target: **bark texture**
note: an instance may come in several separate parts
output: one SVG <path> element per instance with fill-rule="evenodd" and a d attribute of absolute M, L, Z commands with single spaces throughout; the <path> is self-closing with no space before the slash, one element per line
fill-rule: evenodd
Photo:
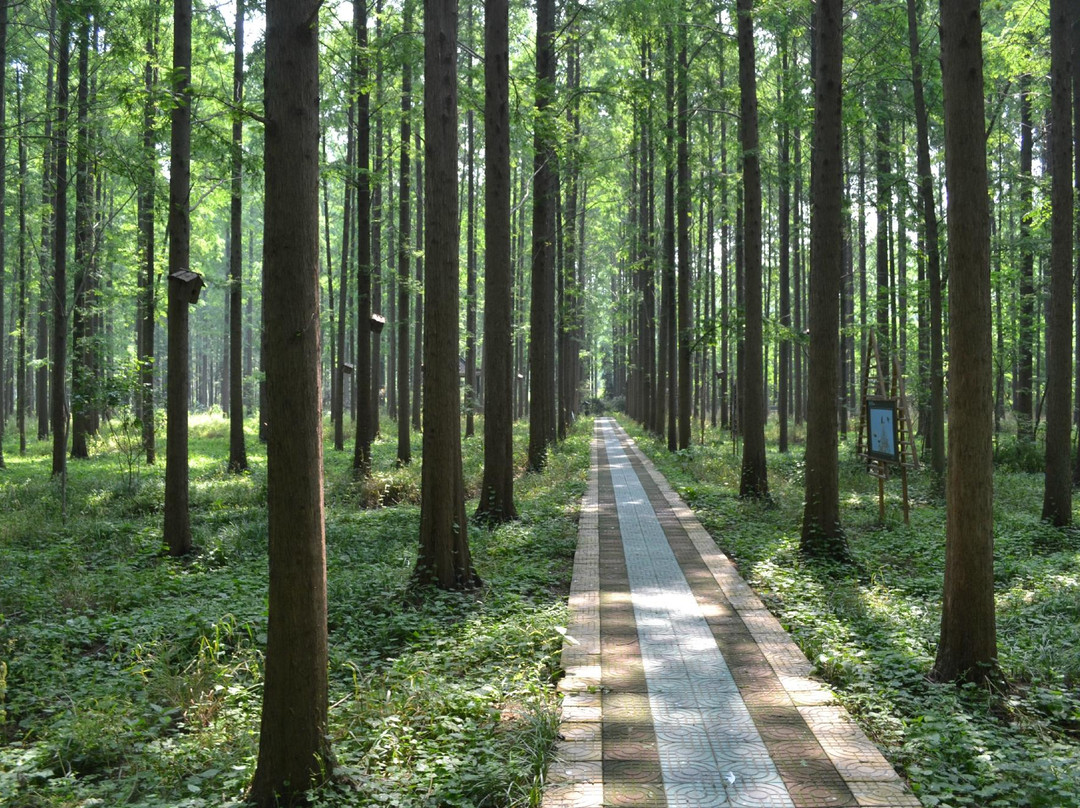
<path fill-rule="evenodd" d="M 940 0 L 945 131 L 951 327 L 950 353 L 965 358 L 951 367 L 949 417 L 946 522 L 946 561 L 941 634 L 933 675 L 937 680 L 983 680 L 994 672 L 997 656 L 994 599 L 992 499 L 993 495 L 992 435 L 993 425 L 989 214 L 984 122 L 982 31 L 979 0 Z"/>
<path fill-rule="evenodd" d="M 372 384 L 372 338 L 370 327 L 372 308 L 371 290 L 373 269 L 372 262 L 372 201 L 370 171 L 370 94 L 367 89 L 369 59 L 366 3 L 355 3 L 354 8 L 354 31 L 357 53 L 358 86 L 362 88 L 357 96 L 355 157 L 357 170 L 356 190 L 357 296 L 357 319 L 358 327 L 355 362 L 355 394 L 356 412 L 353 469 L 356 474 L 365 475 L 370 471 L 373 433 L 373 408 L 377 401 L 377 385 Z"/>
<path fill-rule="evenodd" d="M 1072 520 L 1071 444 L 1072 396 L 1072 240 L 1073 200 L 1071 183 L 1072 155 L 1069 56 L 1069 19 L 1067 13 L 1068 0 L 1050 0 L 1051 80 L 1050 164 L 1051 182 L 1051 209 L 1050 293 L 1047 338 L 1048 342 L 1046 408 L 1046 470 L 1042 518 L 1057 527 L 1068 526 Z"/>
<path fill-rule="evenodd" d="M 742 377 L 741 425 L 744 439 L 741 474 L 740 497 L 765 498 L 769 496 L 764 436 L 765 420 L 764 383 L 762 361 L 763 348 L 762 261 L 762 201 L 759 148 L 755 50 L 752 12 L 753 0 L 738 0 L 738 31 L 741 131 L 741 141 L 743 156 L 743 198 L 744 220 L 743 257 L 745 321 L 744 334 L 744 361 L 740 370 Z"/>
<path fill-rule="evenodd" d="M 842 0 L 820 0 L 817 12 L 815 97 L 814 162 L 811 180 L 811 196 L 814 200 L 811 219 L 808 381 L 808 402 L 806 440 L 805 501 L 800 549 L 806 554 L 829 557 L 846 557 L 847 549 L 840 520 L 836 399 L 839 389 L 840 334 L 840 298 L 843 262 L 842 41 L 843 19 Z"/>
<path fill-rule="evenodd" d="M 269 414 L 267 487 L 270 577 L 265 679 L 258 762 L 249 798 L 262 807 L 303 803 L 304 793 L 333 769 L 327 737 L 328 667 L 320 364 L 318 187 L 319 159 L 318 3 L 313 0 L 268 0 L 267 30 L 265 178 L 266 368 Z"/>
<path fill-rule="evenodd" d="M 945 472 L 945 423 L 942 317 L 942 295 L 939 229 L 930 158 L 927 109 L 925 101 L 917 19 L 916 0 L 907 0 L 909 47 L 912 69 L 914 105 L 916 123 L 918 192 L 924 226 L 924 238 L 929 289 L 930 330 L 928 334 L 930 395 L 929 414 L 930 425 L 928 438 L 931 468 L 941 478 Z"/>
<path fill-rule="evenodd" d="M 190 89 L 192 0 L 177 0 L 174 5 L 173 82 L 172 90 L 176 101 L 171 112 L 171 160 L 168 229 L 169 245 L 167 318 L 168 322 L 167 413 L 164 536 L 170 555 L 181 556 L 190 552 L 192 546 L 189 509 L 188 410 L 190 383 L 188 299 L 184 293 L 184 285 L 172 277 L 175 273 L 188 270 L 190 257 L 190 184 L 191 94 Z"/>
<path fill-rule="evenodd" d="M 52 299 L 53 308 L 52 359 L 50 384 L 52 443 L 52 476 L 56 477 L 66 475 L 66 454 L 68 431 L 68 409 L 66 396 L 67 324 L 67 224 L 68 158 L 68 112 L 70 67 L 71 11 L 66 4 L 59 9 L 60 19 L 57 74 L 56 144 L 54 173 L 55 191 L 53 210 L 55 225 L 52 235 L 54 255 Z"/>
<path fill-rule="evenodd" d="M 479 583 L 471 561 L 468 540 L 468 524 L 465 512 L 461 447 L 458 351 L 459 258 L 458 183 L 457 0 L 427 0 L 424 5 L 425 74 L 424 103 L 426 213 L 425 252 L 428 257 L 425 285 L 424 363 L 425 379 L 420 544 L 415 575 L 418 584 L 433 584 L 443 589 L 471 588 Z"/>
<path fill-rule="evenodd" d="M 529 362 L 530 391 L 528 468 L 538 471 L 545 465 L 548 448 L 556 439 L 555 343 L 555 230 L 556 202 L 554 126 L 549 109 L 555 85 L 555 0 L 537 0 L 536 101 L 536 128 L 534 134 L 534 153 L 532 256 Z"/>
<path fill-rule="evenodd" d="M 242 249 L 243 123 L 240 113 L 235 111 L 232 126 L 232 172 L 230 218 L 229 319 L 229 393 L 230 445 L 228 469 L 234 472 L 246 471 L 248 467 L 244 430 L 243 380 Z M 234 37 L 233 99 L 238 111 L 243 102 L 244 61 L 244 1 L 238 0 L 237 4 Z"/>
<path fill-rule="evenodd" d="M 484 426 L 484 473 L 476 516 L 492 521 L 504 521 L 517 518 L 514 496 L 513 439 L 513 382 L 511 224 L 511 187 L 509 89 L 509 0 L 487 0 L 485 7 L 485 105 L 484 113 L 485 149 L 485 276 L 484 359 L 485 411 Z"/>

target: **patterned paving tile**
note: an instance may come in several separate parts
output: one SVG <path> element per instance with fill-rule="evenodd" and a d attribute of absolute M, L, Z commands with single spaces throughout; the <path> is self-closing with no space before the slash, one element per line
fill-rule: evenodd
<path fill-rule="evenodd" d="M 544 808 L 598 808 L 603 804 L 604 792 L 602 783 L 592 783 L 580 784 L 552 784 L 545 789 L 543 801 Z"/>
<path fill-rule="evenodd" d="M 548 767 L 547 782 L 555 784 L 602 783 L 604 779 L 603 765 L 602 761 L 565 761 L 557 759 Z"/>
<path fill-rule="evenodd" d="M 584 494 L 563 658 L 563 725 L 544 795 L 543 808 L 714 808 L 918 808 L 919 802 L 822 684 L 810 678 L 813 667 L 658 471 L 613 421 L 599 418 L 592 453 L 590 481 Z"/>

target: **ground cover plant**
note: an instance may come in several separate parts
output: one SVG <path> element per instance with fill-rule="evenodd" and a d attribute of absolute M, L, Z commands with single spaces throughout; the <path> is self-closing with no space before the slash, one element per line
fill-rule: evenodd
<path fill-rule="evenodd" d="M 1039 521 L 1043 475 L 1021 470 L 1013 462 L 1000 462 L 995 474 L 995 587 L 1000 665 L 1007 682 L 995 690 L 928 682 L 937 642 L 944 569 L 945 507 L 927 471 L 913 474 L 911 527 L 903 525 L 899 480 L 888 483 L 885 525 L 878 523 L 877 483 L 854 456 L 852 442 L 841 443 L 841 516 L 855 561 L 851 566 L 805 562 L 798 553 L 804 483 L 801 445 L 785 456 L 775 452 L 775 440 L 768 441 L 771 503 L 739 500 L 740 449 L 727 433 L 706 429 L 704 442 L 674 454 L 626 420 L 625 424 L 807 654 L 821 676 L 910 783 L 924 806 L 998 808 L 1058 808 L 1080 805 L 1080 567 L 1080 530 L 1057 530 Z M 997 454 L 1007 461 L 1018 454 L 1004 437 Z"/>
<path fill-rule="evenodd" d="M 71 462 L 63 520 L 60 484 L 50 479 L 46 444 L 36 444 L 24 459 L 10 449 L 0 483 L 0 804 L 7 806 L 219 806 L 239 803 L 255 764 L 266 619 L 265 457 L 249 423 L 250 474 L 226 473 L 228 425 L 219 415 L 193 416 L 191 450 L 193 535 L 198 551 L 190 560 L 168 560 L 161 549 L 162 468 L 143 468 L 136 482 L 116 452 L 95 452 L 92 461 Z M 372 480 L 354 483 L 350 471 L 351 453 L 326 452 L 331 712 L 335 784 L 312 797 L 315 805 L 470 806 L 535 806 L 558 721 L 554 686 L 576 533 L 576 512 L 587 474 L 589 423 L 584 419 L 552 455 L 548 472 L 518 479 L 519 522 L 491 530 L 471 525 L 470 543 L 485 588 L 469 594 L 406 593 L 416 553 L 420 470 L 418 436 L 411 467 L 395 468 L 393 440 L 376 442 Z M 473 493 L 479 488 L 482 443 L 473 437 L 464 442 L 466 485 Z M 524 465 L 524 423 L 514 441 Z"/>

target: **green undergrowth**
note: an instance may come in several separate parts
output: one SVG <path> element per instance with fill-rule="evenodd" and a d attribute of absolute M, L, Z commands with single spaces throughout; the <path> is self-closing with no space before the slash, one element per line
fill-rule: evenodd
<path fill-rule="evenodd" d="M 705 443 L 673 454 L 630 424 L 630 430 L 792 635 L 847 708 L 905 776 L 924 806 L 996 808 L 1062 808 L 1080 805 L 1080 559 L 1080 530 L 1055 530 L 1039 521 L 1043 475 L 1016 471 L 1012 463 L 997 468 L 995 479 L 995 582 L 1000 665 L 1008 683 L 1004 690 L 934 684 L 926 678 L 935 657 L 943 586 L 945 510 L 927 471 L 911 476 L 911 525 L 904 526 L 899 478 L 886 483 L 886 520 L 879 525 L 877 482 L 855 458 L 852 443 L 841 442 L 841 516 L 855 564 L 843 565 L 804 561 L 798 552 L 804 485 L 801 444 L 786 456 L 775 453 L 775 435 L 770 436 L 768 462 L 771 502 L 764 504 L 738 499 L 741 451 L 726 433 L 707 429 Z"/>
<path fill-rule="evenodd" d="M 35 444 L 25 459 L 6 446 L 7 471 L 0 471 L 0 805 L 16 808 L 95 806 L 217 806 L 238 804 L 252 775 L 256 757 L 266 625 L 265 450 L 248 430 L 250 473 L 227 474 L 227 428 L 220 416 L 194 416 L 191 440 L 191 503 L 195 555 L 177 562 L 161 552 L 162 467 L 141 468 L 135 479 L 114 452 L 71 464 L 66 487 L 50 479 L 48 444 Z M 413 465 L 399 470 L 392 437 L 375 443 L 372 481 L 357 483 L 351 476 L 352 437 L 341 454 L 327 446 L 327 540 L 330 648 L 330 734 L 334 752 L 334 784 L 312 795 L 313 804 L 327 806 L 536 806 L 557 723 L 555 680 L 576 534 L 577 507 L 587 477 L 589 424 L 583 421 L 551 456 L 547 473 L 518 476 L 516 492 L 521 521 L 492 529 L 470 524 L 470 542 L 483 588 L 463 594 L 407 592 L 418 542 L 420 439 L 415 437 Z M 467 490 L 479 488 L 483 441 L 477 436 L 464 441 Z M 524 466 L 524 424 L 514 442 Z"/>

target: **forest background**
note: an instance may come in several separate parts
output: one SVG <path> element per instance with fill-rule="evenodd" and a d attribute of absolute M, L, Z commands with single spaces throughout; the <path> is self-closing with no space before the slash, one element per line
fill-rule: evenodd
<path fill-rule="evenodd" d="M 753 8 L 758 145 L 746 149 L 746 55 L 738 50 L 735 7 L 723 4 L 552 4 L 552 72 L 537 79 L 537 24 L 529 7 L 510 8 L 510 223 L 512 410 L 519 423 L 513 460 L 523 520 L 470 530 L 487 594 L 440 594 L 424 605 L 407 599 L 420 493 L 425 285 L 421 29 L 418 4 L 377 3 L 360 49 L 350 3 L 319 7 L 322 237 L 320 322 L 327 436 L 328 539 L 350 571 L 330 584 L 331 632 L 348 639 L 332 653 L 335 743 L 348 787 L 323 799 L 429 804 L 525 804 L 537 800 L 552 723 L 561 588 L 572 543 L 574 486 L 583 480 L 585 416 L 604 408 L 626 412 L 663 440 L 652 446 L 665 468 L 771 603 L 929 805 L 1067 805 L 1076 801 L 1080 562 L 1071 506 L 1039 515 L 1030 503 L 1047 485 L 1045 447 L 1073 446 L 1071 434 L 1047 437 L 1050 387 L 1066 385 L 1074 427 L 1080 394 L 1051 364 L 1053 306 L 1080 296 L 1080 271 L 1053 293 L 1052 183 L 1052 106 L 1050 5 L 1040 1 L 984 5 L 985 138 L 990 202 L 990 281 L 997 556 L 991 589 L 999 618 L 1001 679 L 948 692 L 923 680 L 932 667 L 942 583 L 950 323 L 942 81 L 936 7 L 887 1 L 849 6 L 844 14 L 842 234 L 837 401 L 843 520 L 854 565 L 802 562 L 796 552 L 809 395 L 810 253 L 815 5 L 765 2 Z M 264 434 L 263 288 L 263 37 L 261 8 L 248 9 L 245 39 L 233 5 L 195 6 L 190 104 L 174 85 L 172 9 L 158 3 L 4 3 L 2 245 L 3 527 L 0 796 L 22 805 L 105 802 L 213 804 L 238 799 L 251 774 L 265 622 Z M 459 24 L 460 367 L 467 496 L 484 500 L 481 430 L 486 422 L 486 288 L 483 10 L 464 3 Z M 160 556 L 167 487 L 156 451 L 165 427 L 171 320 L 163 304 L 170 266 L 168 120 L 179 106 L 191 113 L 190 261 L 208 285 L 190 310 L 190 388 L 182 393 L 194 435 L 183 456 L 194 477 L 187 546 L 169 544 L 182 563 Z M 915 478 L 913 526 L 877 525 L 871 484 L 853 457 L 870 333 L 905 380 L 922 469 Z M 747 274 L 746 155 L 761 166 L 760 282 Z M 733 497 L 748 481 L 736 453 L 759 434 L 772 485 L 751 484 L 775 509 Z M 359 177 L 370 186 L 370 297 L 357 297 Z M 367 460 L 343 454 L 363 397 L 377 403 Z M 1068 7 L 1072 117 L 1080 127 L 1080 9 Z M 370 98 L 369 172 L 358 169 L 359 97 Z M 538 236 L 536 177 L 549 173 L 550 237 Z M 553 417 L 537 428 L 536 390 L 548 388 Z M 549 254 L 548 286 L 536 287 L 538 254 Z M 386 591 L 403 593 L 399 603 L 371 613 Z M 386 322 L 381 332 L 358 314 L 368 306 Z M 417 682 L 434 670 L 462 686 Z M 920 122 L 930 163 L 920 168 Z M 539 288 L 553 305 L 537 314 Z M 346 612 L 373 615 L 361 627 Z"/>

